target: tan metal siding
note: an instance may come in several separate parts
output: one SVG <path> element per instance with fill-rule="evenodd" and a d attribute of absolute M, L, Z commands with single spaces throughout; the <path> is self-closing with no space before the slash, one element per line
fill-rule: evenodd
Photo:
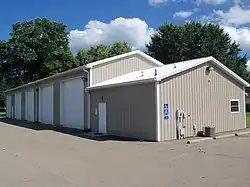
<path fill-rule="evenodd" d="M 190 116 L 185 119 L 186 128 L 185 133 L 186 137 L 194 136 L 193 125 L 197 125 L 197 131 L 201 131 L 203 126 L 207 125 L 216 127 L 216 132 L 222 132 L 235 130 L 244 128 L 244 107 L 244 93 L 243 86 L 234 81 L 234 80 L 219 69 L 207 63 L 187 71 L 178 75 L 176 75 L 165 80 L 160 84 L 160 108 L 161 116 L 164 114 L 163 107 L 163 103 L 169 104 L 169 120 L 165 120 L 161 117 L 161 140 L 167 140 L 176 139 L 176 109 L 182 109 Z M 230 114 L 230 99 L 240 99 L 240 113 L 234 114 Z M 206 71 L 207 66 L 211 66 L 215 69 L 208 74 Z"/>
<path fill-rule="evenodd" d="M 95 108 L 98 109 L 98 102 L 107 102 L 107 130 L 108 134 L 113 135 L 128 137 L 137 138 L 145 140 L 150 140 L 157 141 L 156 122 L 155 97 L 155 83 L 150 83 L 148 84 L 133 85 L 92 91 L 91 94 L 91 130 L 94 132 L 98 132 L 98 116 L 95 116 Z"/>
<path fill-rule="evenodd" d="M 139 55 L 134 55 L 132 56 L 126 57 L 122 59 L 111 61 L 113 62 L 106 63 L 99 65 L 93 67 L 92 72 L 92 84 L 95 84 L 112 78 L 125 74 L 135 71 L 148 69 L 151 68 L 159 66 L 155 64 L 148 60 L 144 58 Z"/>

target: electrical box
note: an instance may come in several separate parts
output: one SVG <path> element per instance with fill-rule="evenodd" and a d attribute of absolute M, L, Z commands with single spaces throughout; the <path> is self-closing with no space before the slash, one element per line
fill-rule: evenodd
<path fill-rule="evenodd" d="M 182 110 L 177 110 L 176 112 L 176 116 L 177 120 L 181 118 L 185 118 L 187 116 L 185 112 Z"/>

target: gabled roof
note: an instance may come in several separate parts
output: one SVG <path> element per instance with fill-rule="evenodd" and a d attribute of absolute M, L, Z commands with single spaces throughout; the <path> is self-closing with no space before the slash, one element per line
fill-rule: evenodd
<path fill-rule="evenodd" d="M 148 60 L 152 63 L 157 65 L 158 66 L 163 66 L 164 64 L 155 59 L 139 50 L 137 50 L 123 54 L 108 58 L 94 62 L 90 63 L 85 66 L 85 68 L 91 68 L 95 66 L 110 62 L 116 60 L 127 57 L 134 55 L 138 55 Z"/>
<path fill-rule="evenodd" d="M 223 71 L 238 82 L 244 86 L 249 86 L 249 83 L 244 80 L 232 71 L 217 60 L 213 57 L 209 57 L 201 58 L 185 61 L 174 63 L 159 67 L 149 69 L 141 71 L 137 71 L 120 76 L 94 85 L 87 88 L 88 90 L 95 89 L 109 87 L 117 86 L 125 84 L 136 84 L 142 82 L 160 81 L 166 78 L 176 74 L 187 70 L 200 65 L 207 62 L 211 62 L 212 63 Z"/>
<path fill-rule="evenodd" d="M 39 80 L 22 85 L 18 87 L 7 90 L 3 93 L 5 93 L 22 89 L 31 85 L 34 84 L 43 83 L 41 82 L 46 81 L 62 76 L 67 75 L 71 73 L 81 71 L 85 71 L 85 69 L 89 69 L 93 68 L 93 67 L 101 64 L 108 63 L 114 60 L 116 60 L 134 55 L 139 55 L 148 60 L 152 63 L 157 65 L 158 66 L 163 66 L 164 64 L 146 54 L 139 50 L 135 50 L 137 51 L 134 51 L 120 55 L 119 55 L 105 59 L 90 63 L 86 65 L 77 67 L 77 68 L 72 69 L 59 73 L 56 74 Z"/>

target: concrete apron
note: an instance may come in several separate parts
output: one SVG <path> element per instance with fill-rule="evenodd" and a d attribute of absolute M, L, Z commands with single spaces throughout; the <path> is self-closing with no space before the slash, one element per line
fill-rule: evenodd
<path fill-rule="evenodd" d="M 226 138 L 232 137 L 237 136 L 235 137 L 244 135 L 249 134 L 250 134 L 250 130 L 243 132 L 236 132 L 228 134 L 216 136 L 214 137 L 206 137 L 202 138 L 192 139 L 186 141 L 187 144 L 193 143 L 200 142 L 208 140 L 214 140 Z"/>

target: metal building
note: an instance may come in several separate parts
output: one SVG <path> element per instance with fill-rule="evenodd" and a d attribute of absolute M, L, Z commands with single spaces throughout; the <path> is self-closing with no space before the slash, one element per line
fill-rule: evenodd
<path fill-rule="evenodd" d="M 167 65 L 160 67 L 130 73 L 90 86 L 87 89 L 91 96 L 91 131 L 146 140 L 161 141 L 194 136 L 206 126 L 215 127 L 216 133 L 242 129 L 246 128 L 245 111 L 245 89 L 249 84 L 214 58 L 212 57 L 206 57 Z"/>
<path fill-rule="evenodd" d="M 40 122 L 46 124 L 61 125 L 67 127 L 82 129 L 90 129 L 90 96 L 85 92 L 85 88 L 92 85 L 133 71 L 146 69 L 154 67 L 163 66 L 163 64 L 140 51 L 132 51 L 134 52 L 127 53 L 88 64 L 85 66 L 80 67 L 61 73 L 17 87 L 6 91 L 6 99 L 7 117 L 19 120 L 24 120 L 32 122 Z"/>

